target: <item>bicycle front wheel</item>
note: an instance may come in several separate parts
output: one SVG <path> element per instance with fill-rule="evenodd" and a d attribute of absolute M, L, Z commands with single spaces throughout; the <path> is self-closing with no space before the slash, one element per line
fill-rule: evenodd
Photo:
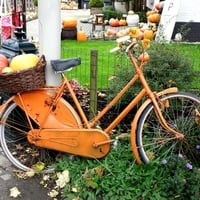
<path fill-rule="evenodd" d="M 142 161 L 147 164 L 150 160 L 160 159 L 160 161 L 169 159 L 174 156 L 180 156 L 186 159 L 187 162 L 200 168 L 200 161 L 199 163 L 200 153 L 200 114 L 197 112 L 200 112 L 200 100 L 197 96 L 187 93 L 181 93 L 169 94 L 161 98 L 163 105 L 162 113 L 166 121 L 171 128 L 180 132 L 184 135 L 183 139 L 176 138 L 174 134 L 166 131 L 161 125 L 158 120 L 154 111 L 153 104 L 149 104 L 143 112 L 139 120 L 138 126 L 136 132 L 136 140 L 138 151 Z"/>
<path fill-rule="evenodd" d="M 22 170 L 27 171 L 31 169 L 34 165 L 40 162 L 44 162 L 46 164 L 51 165 L 55 160 L 56 152 L 45 149 L 39 148 L 29 143 L 27 139 L 27 134 L 30 130 L 30 126 L 24 111 L 14 103 L 9 104 L 5 110 L 1 117 L 0 134 L 0 139 L 2 150 L 13 165 Z M 38 125 L 34 121 L 30 119 L 33 127 L 37 129 Z"/>

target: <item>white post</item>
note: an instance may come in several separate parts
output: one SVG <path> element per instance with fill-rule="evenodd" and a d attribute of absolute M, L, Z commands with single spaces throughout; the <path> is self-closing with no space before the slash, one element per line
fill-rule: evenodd
<path fill-rule="evenodd" d="M 39 51 L 40 55 L 45 55 L 47 61 L 46 76 L 46 84 L 50 86 L 56 85 L 60 85 L 60 80 L 59 76 L 55 74 L 50 65 L 50 60 L 54 59 L 58 59 L 60 58 L 61 46 L 61 14 L 60 7 L 61 3 L 60 0 L 49 0 L 47 1 L 43 0 L 39 0 L 38 3 L 38 12 L 39 34 Z"/>

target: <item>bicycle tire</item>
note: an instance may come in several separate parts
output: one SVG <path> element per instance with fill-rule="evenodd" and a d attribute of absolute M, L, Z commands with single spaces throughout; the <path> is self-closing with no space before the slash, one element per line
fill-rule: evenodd
<path fill-rule="evenodd" d="M 24 171 L 27 171 L 34 168 L 32 167 L 41 161 L 45 164 L 45 168 L 43 171 L 52 169 L 52 167 L 55 162 L 56 157 L 59 155 L 59 152 L 42 148 L 37 147 L 34 145 L 28 142 L 27 133 L 31 130 L 30 125 L 24 111 L 15 103 L 11 102 L 4 111 L 1 116 L 0 135 L 0 140 L 2 149 L 6 156 L 14 166 Z M 40 127 L 32 120 L 30 118 L 32 126 L 36 129 Z"/>
<path fill-rule="evenodd" d="M 136 133 L 136 141 L 139 155 L 143 163 L 148 163 L 149 161 L 159 159 L 161 162 L 169 159 L 173 156 L 179 156 L 184 157 L 187 162 L 200 168 L 199 156 L 200 158 L 200 152 L 199 148 L 200 144 L 200 126 L 196 120 L 200 120 L 200 116 L 195 115 L 195 111 L 200 111 L 200 98 L 192 94 L 183 92 L 178 92 L 180 93 L 168 94 L 162 97 L 161 96 L 161 101 L 167 104 L 162 111 L 164 117 L 169 126 L 176 130 L 180 131 L 184 134 L 184 138 L 182 140 L 175 137 L 174 133 L 168 133 L 161 125 L 157 119 L 151 102 L 142 113 L 139 119 L 137 128 Z"/>

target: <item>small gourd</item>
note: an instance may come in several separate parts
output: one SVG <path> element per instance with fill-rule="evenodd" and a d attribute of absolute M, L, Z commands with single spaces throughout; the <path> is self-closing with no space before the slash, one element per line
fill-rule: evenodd
<path fill-rule="evenodd" d="M 127 24 L 126 20 L 124 19 L 120 19 L 119 21 L 119 25 L 122 26 L 126 26 Z"/>
<path fill-rule="evenodd" d="M 84 30 L 83 31 L 81 27 L 80 29 L 77 33 L 77 41 L 87 41 L 87 36 Z"/>

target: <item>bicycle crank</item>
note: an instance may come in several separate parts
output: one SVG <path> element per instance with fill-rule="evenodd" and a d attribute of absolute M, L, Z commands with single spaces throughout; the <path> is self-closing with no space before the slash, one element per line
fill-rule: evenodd
<path fill-rule="evenodd" d="M 33 129 L 28 132 L 28 141 L 36 146 L 40 147 L 59 151 L 91 158 L 101 158 L 105 156 L 110 150 L 110 138 L 106 133 L 101 130 L 97 129 L 45 129 L 41 130 L 37 129 Z M 94 144 L 99 143 L 103 145 L 96 145 Z"/>

